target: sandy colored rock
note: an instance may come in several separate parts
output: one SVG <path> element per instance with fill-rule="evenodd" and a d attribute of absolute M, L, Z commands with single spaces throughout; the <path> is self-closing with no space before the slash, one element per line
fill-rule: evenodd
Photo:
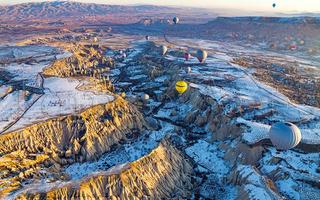
<path fill-rule="evenodd" d="M 78 184 L 77 181 L 68 183 L 61 187 L 53 188 L 48 191 L 37 191 L 36 189 L 28 192 L 28 191 L 16 198 L 17 199 L 37 199 L 40 197 L 44 199 L 129 199 L 170 199 L 178 196 L 182 198 L 190 198 L 191 193 L 189 192 L 192 188 L 191 176 L 193 172 L 192 166 L 180 151 L 173 146 L 166 138 L 160 145 L 149 154 L 134 162 L 115 168 L 111 171 L 103 172 L 97 175 L 93 175 L 84 179 Z"/>

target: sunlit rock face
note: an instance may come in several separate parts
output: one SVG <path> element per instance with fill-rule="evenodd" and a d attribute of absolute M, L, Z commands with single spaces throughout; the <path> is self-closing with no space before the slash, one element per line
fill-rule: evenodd
<path fill-rule="evenodd" d="M 129 136 L 133 130 L 137 131 L 142 129 L 144 122 L 142 116 L 136 108 L 121 98 L 119 98 L 110 103 L 94 106 L 85 110 L 79 114 L 71 115 L 48 120 L 31 126 L 18 131 L 0 135 L 0 152 L 2 161 L 0 167 L 3 172 L 1 176 L 5 190 L 1 190 L 1 195 L 6 195 L 6 192 L 20 187 L 19 183 L 28 179 L 32 179 L 43 178 L 51 176 L 59 176 L 60 167 L 76 162 L 82 162 L 95 159 L 104 153 L 108 151 L 121 140 L 126 140 L 128 134 Z M 45 166 L 46 170 L 42 171 Z"/>
<path fill-rule="evenodd" d="M 176 197 L 190 198 L 191 194 L 189 190 L 193 188 L 191 177 L 193 170 L 192 166 L 186 157 L 176 148 L 172 144 L 168 138 L 161 142 L 159 146 L 147 155 L 134 162 L 114 167 L 105 172 L 98 172 L 94 175 L 87 177 L 79 182 L 71 182 L 60 185 L 52 186 L 48 191 L 40 190 L 35 188 L 20 195 L 15 199 L 35 199 L 39 198 L 56 199 L 143 199 L 174 198 Z"/>

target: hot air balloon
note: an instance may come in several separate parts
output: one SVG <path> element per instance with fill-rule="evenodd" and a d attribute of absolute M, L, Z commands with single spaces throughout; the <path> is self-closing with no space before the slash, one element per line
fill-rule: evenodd
<path fill-rule="evenodd" d="M 200 63 L 206 62 L 205 61 L 207 57 L 207 52 L 204 50 L 199 49 L 196 54 L 197 57 Z"/>
<path fill-rule="evenodd" d="M 178 17 L 174 17 L 173 20 L 174 24 L 178 24 L 180 20 L 179 19 Z"/>
<path fill-rule="evenodd" d="M 272 6 L 274 9 L 276 7 L 276 3 L 273 3 Z"/>
<path fill-rule="evenodd" d="M 186 90 L 187 92 L 188 86 L 188 84 L 184 81 L 177 81 L 176 84 L 175 89 L 176 87 L 176 89 L 179 94 L 183 94 Z"/>
<path fill-rule="evenodd" d="M 93 40 L 93 42 L 96 42 L 94 43 L 98 42 L 98 38 L 96 37 L 94 37 Z"/>
<path fill-rule="evenodd" d="M 162 45 L 161 48 L 161 54 L 164 55 L 167 53 L 168 48 L 166 46 Z"/>
<path fill-rule="evenodd" d="M 126 93 L 124 92 L 123 92 L 119 95 L 123 98 L 127 97 L 126 96 Z"/>
<path fill-rule="evenodd" d="M 185 60 L 188 61 L 190 59 L 191 55 L 189 53 L 185 53 L 184 56 Z"/>
<path fill-rule="evenodd" d="M 294 44 L 290 44 L 292 45 L 289 45 L 288 49 L 291 50 L 296 50 L 297 48 L 298 47 Z"/>
<path fill-rule="evenodd" d="M 283 150 L 287 150 L 293 148 L 299 144 L 301 140 L 301 133 L 299 128 L 295 125 L 291 123 L 285 122 L 286 123 L 280 122 L 273 124 L 269 132 L 269 136 L 272 143 L 277 149 Z"/>
<path fill-rule="evenodd" d="M 187 73 L 191 73 L 192 69 L 193 68 L 189 67 L 187 69 Z"/>
<path fill-rule="evenodd" d="M 150 36 L 147 35 L 145 38 L 147 39 L 145 40 L 150 40 Z"/>
<path fill-rule="evenodd" d="M 144 100 L 149 100 L 150 98 L 148 94 L 144 94 L 143 97 Z"/>

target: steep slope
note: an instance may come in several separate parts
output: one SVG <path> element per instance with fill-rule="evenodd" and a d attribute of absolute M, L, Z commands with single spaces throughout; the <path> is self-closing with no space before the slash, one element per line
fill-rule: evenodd
<path fill-rule="evenodd" d="M 121 98 L 119 98 L 114 101 L 105 105 L 97 105 L 85 110 L 79 114 L 67 116 L 49 120 L 45 122 L 33 125 L 22 130 L 0 135 L 0 158 L 1 180 L 0 184 L 2 188 L 0 191 L 0 197 L 5 196 L 8 192 L 19 188 L 24 180 L 35 178 L 53 177 L 53 173 L 59 176 L 60 167 L 75 162 L 81 162 L 94 159 L 98 157 L 103 153 L 108 151 L 121 140 L 125 140 L 133 134 L 139 134 L 139 130 L 142 129 L 144 121 L 140 113 L 131 105 Z"/>
<path fill-rule="evenodd" d="M 190 190 L 192 187 L 191 176 L 193 172 L 192 166 L 182 153 L 169 142 L 169 139 L 164 139 L 160 145 L 149 154 L 134 162 L 114 167 L 106 172 L 101 172 L 83 179 L 80 183 L 74 182 L 68 183 L 46 191 L 34 189 L 26 192 L 18 196 L 16 199 L 37 199 L 41 198 L 52 199 L 163 199 L 161 198 L 170 199 L 175 197 L 186 198 L 190 198 Z"/>

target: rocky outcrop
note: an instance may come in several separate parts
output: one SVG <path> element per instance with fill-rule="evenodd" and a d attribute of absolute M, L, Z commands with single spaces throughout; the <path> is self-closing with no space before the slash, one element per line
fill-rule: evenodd
<path fill-rule="evenodd" d="M 282 197 L 277 193 L 276 188 L 274 184 L 271 180 L 267 178 L 262 176 L 256 168 L 252 166 L 248 166 L 240 165 L 238 167 L 231 172 L 228 178 L 229 181 L 234 184 L 240 186 L 240 188 L 237 199 L 268 199 L 273 200 L 278 199 L 282 199 Z"/>
<path fill-rule="evenodd" d="M 0 197 L 5 195 L 9 191 L 20 187 L 21 182 L 27 178 L 48 177 L 54 174 L 61 176 L 59 172 L 61 166 L 77 162 L 81 162 L 96 159 L 102 154 L 108 151 L 121 140 L 125 140 L 131 137 L 132 133 L 137 134 L 142 128 L 144 124 L 144 119 L 136 108 L 120 97 L 112 102 L 105 105 L 97 105 L 85 110 L 79 114 L 66 116 L 48 120 L 44 122 L 34 125 L 18 131 L 0 135 L 0 153 L 1 185 L 4 185 L 0 191 Z"/>
<path fill-rule="evenodd" d="M 69 50 L 73 56 L 65 58 L 56 60 L 51 66 L 47 67 L 44 71 L 44 75 L 51 76 L 66 77 L 78 75 L 89 75 L 93 76 L 105 71 L 113 65 L 113 61 L 105 57 L 104 54 L 105 48 L 101 47 L 97 45 L 71 45 L 71 47 L 62 47 Z"/>
<path fill-rule="evenodd" d="M 157 148 L 147 155 L 134 162 L 118 166 L 115 167 L 106 172 L 101 172 L 98 174 L 90 176 L 84 179 L 78 184 L 75 182 L 68 183 L 61 187 L 51 189 L 48 191 L 26 191 L 15 199 L 102 199 L 164 199 L 181 198 L 185 199 L 190 198 L 192 187 L 191 176 L 193 172 L 192 166 L 180 151 L 171 144 L 168 139 L 164 139 Z"/>

